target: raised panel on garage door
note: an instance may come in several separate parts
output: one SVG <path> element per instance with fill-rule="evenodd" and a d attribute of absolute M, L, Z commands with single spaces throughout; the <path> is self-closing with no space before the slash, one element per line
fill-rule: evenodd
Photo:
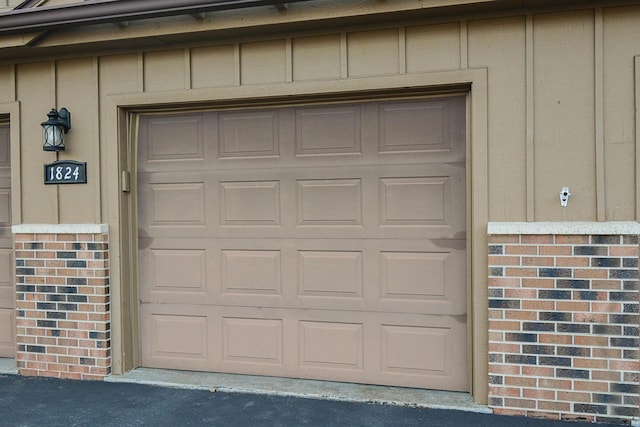
<path fill-rule="evenodd" d="M 14 308 L 15 294 L 14 290 L 11 224 L 11 179 L 9 125 L 0 125 L 0 132 L 0 357 L 15 357 L 15 317 Z"/>
<path fill-rule="evenodd" d="M 434 99 L 415 99 L 163 115 L 141 116 L 138 176 L 142 362 L 144 366 L 294 377 L 467 391 L 465 96 Z M 179 127 L 184 150 L 175 150 L 172 127 Z"/>

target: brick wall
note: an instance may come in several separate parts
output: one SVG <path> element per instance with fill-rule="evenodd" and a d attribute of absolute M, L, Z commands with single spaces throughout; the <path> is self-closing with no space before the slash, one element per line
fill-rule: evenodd
<path fill-rule="evenodd" d="M 103 227 L 98 227 L 98 232 L 83 232 L 85 228 L 89 231 L 96 231 L 94 227 L 53 226 L 45 227 L 14 226 L 16 269 L 16 285 L 17 367 L 22 375 L 50 376 L 62 378 L 87 379 L 102 379 L 111 372 L 108 235 Z"/>
<path fill-rule="evenodd" d="M 599 422 L 629 423 L 639 415 L 639 391 L 638 234 L 492 234 L 490 227 L 489 245 L 489 404 L 496 413 L 563 419 L 580 419 Z"/>

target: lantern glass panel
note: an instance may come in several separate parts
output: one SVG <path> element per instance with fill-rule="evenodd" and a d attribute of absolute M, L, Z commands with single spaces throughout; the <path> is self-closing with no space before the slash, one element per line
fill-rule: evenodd
<path fill-rule="evenodd" d="M 64 151 L 64 131 L 61 126 L 51 125 L 44 125 L 43 128 L 44 150 L 49 151 Z"/>

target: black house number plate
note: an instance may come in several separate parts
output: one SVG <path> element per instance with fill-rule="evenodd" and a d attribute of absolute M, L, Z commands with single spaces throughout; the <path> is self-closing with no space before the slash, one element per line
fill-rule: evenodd
<path fill-rule="evenodd" d="M 83 184 L 87 183 L 86 166 L 86 162 L 80 162 L 69 160 L 64 161 L 58 161 L 44 165 L 44 184 Z"/>

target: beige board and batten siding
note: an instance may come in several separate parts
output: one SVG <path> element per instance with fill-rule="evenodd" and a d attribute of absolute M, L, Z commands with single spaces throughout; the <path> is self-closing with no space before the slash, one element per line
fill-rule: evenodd
<path fill-rule="evenodd" d="M 466 187 L 465 171 L 466 97 L 227 111 L 181 115 L 149 115 L 140 120 L 138 181 L 142 366 L 150 367 L 273 375 L 462 391 L 468 390 L 467 360 Z"/>
<path fill-rule="evenodd" d="M 625 170 L 634 167 L 635 139 L 633 112 L 633 56 L 639 52 L 634 33 L 639 31 L 632 23 L 640 8 L 628 7 L 545 14 L 476 20 L 434 25 L 413 25 L 399 28 L 324 34 L 286 39 L 155 51 L 78 60 L 65 60 L 0 67 L 0 92 L 7 101 L 24 100 L 25 120 L 38 124 L 45 117 L 41 107 L 27 101 L 37 96 L 44 103 L 65 105 L 73 112 L 94 111 L 110 105 L 107 96 L 119 93 L 177 91 L 294 82 L 317 82 L 320 92 L 323 81 L 379 75 L 397 75 L 458 69 L 464 61 L 471 68 L 487 68 L 489 72 L 489 206 L 491 218 L 497 220 L 593 220 L 598 215 L 596 204 L 603 205 L 606 220 L 623 220 L 635 217 L 635 206 L 627 196 L 635 192 L 635 178 Z M 25 221 L 39 223 L 58 214 L 50 210 L 57 205 L 55 190 L 39 187 L 35 178 L 28 186 L 41 197 L 30 197 L 26 204 L 36 203 L 41 209 L 25 206 Z M 83 137 L 70 135 L 71 145 L 74 139 L 92 151 L 95 145 L 83 143 L 113 132 L 110 126 L 97 126 L 95 116 L 82 121 L 75 120 L 73 133 L 84 132 Z M 552 200 L 562 185 L 576 190 L 569 209 L 561 210 Z M 594 127 L 597 122 L 603 130 L 603 156 L 598 160 Z M 25 154 L 48 158 L 33 144 L 23 147 Z M 100 194 L 89 182 L 88 198 L 79 197 L 85 205 Z M 23 129 L 23 138 L 34 139 L 39 129 L 34 126 Z M 61 212 L 61 221 L 69 223 L 74 214 Z M 603 49 L 595 50 L 593 38 L 603 40 Z M 603 92 L 596 97 L 597 78 L 602 82 Z M 25 173 L 26 180 L 37 175 L 30 170 Z M 370 49 L 369 38 L 376 41 L 376 49 Z M 80 90 L 74 88 L 78 82 L 86 86 Z M 10 88 L 16 80 L 17 94 Z M 565 64 L 564 57 L 571 58 L 572 64 Z M 100 158 L 92 152 L 92 161 Z"/>
<path fill-rule="evenodd" d="M 264 58 L 268 76 L 261 76 L 261 68 L 248 69 L 252 41 L 227 39 L 224 45 L 209 45 L 202 39 L 196 45 L 144 50 L 155 40 L 127 43 L 127 36 L 147 36 L 175 30 L 195 31 L 192 21 L 161 26 L 141 22 L 124 29 L 107 26 L 66 33 L 62 32 L 32 41 L 33 48 L 74 44 L 73 55 L 85 72 L 78 74 L 83 90 L 79 91 L 64 74 L 73 72 L 63 65 L 68 59 L 0 65 L 0 102 L 12 104 L 19 100 L 23 123 L 16 132 L 20 149 L 15 158 L 31 159 L 22 163 L 21 182 L 14 190 L 14 203 L 23 223 L 69 222 L 81 212 L 82 222 L 108 222 L 112 231 L 111 250 L 121 255 L 125 249 L 118 236 L 130 235 L 119 223 L 121 201 L 118 166 L 125 169 L 128 161 L 116 142 L 126 139 L 126 117 L 117 115 L 114 104 L 118 94 L 137 93 L 143 105 L 152 100 L 165 106 L 190 93 L 199 100 L 231 99 L 235 92 L 246 98 L 290 94 L 288 82 L 304 84 L 307 92 L 323 93 L 325 85 L 347 91 L 360 86 L 354 73 L 386 73 L 398 82 L 425 73 L 446 76 L 460 68 L 487 69 L 487 101 L 480 110 L 489 145 L 487 153 L 478 153 L 477 139 L 469 144 L 471 183 L 488 191 L 488 201 L 477 191 L 472 191 L 473 220 L 511 221 L 560 220 L 630 220 L 639 217 L 633 195 L 637 193 L 635 111 L 639 96 L 634 97 L 634 56 L 640 54 L 640 27 L 635 24 L 640 17 L 640 6 L 584 9 L 578 12 L 554 12 L 481 19 L 470 15 L 464 20 L 433 24 L 417 20 L 384 29 L 373 22 L 365 29 L 348 26 L 332 32 L 310 23 L 305 34 L 251 36 L 261 46 L 268 45 L 275 53 Z M 95 176 L 83 189 L 77 187 L 62 191 L 42 185 L 41 166 L 53 159 L 41 151 L 39 126 L 49 108 L 55 105 L 94 113 L 94 121 L 74 122 L 70 137 L 70 150 L 60 158 L 80 158 L 73 148 L 75 131 L 87 136 L 84 157 Z M 137 322 L 129 320 L 135 298 L 127 273 L 135 269 L 114 256 L 111 261 L 114 320 L 114 373 L 135 365 L 135 337 L 128 333 Z M 479 399 L 486 394 L 486 324 L 485 287 L 486 239 L 479 234 L 470 245 L 478 249 L 472 253 L 474 305 L 474 389 Z M 245 19 L 247 11 L 241 17 L 215 21 L 219 26 L 268 24 L 276 15 L 252 11 L 251 19 Z M 83 40 L 114 40 L 122 54 L 104 55 L 94 48 L 83 50 Z M 560 209 L 557 194 L 563 185 L 573 189 L 568 209 Z M 357 44 L 369 35 L 388 40 L 375 49 Z M 544 87 L 547 77 L 559 90 L 556 97 Z M 564 62 L 568 53 L 571 64 L 586 67 L 584 76 Z M 173 92 L 157 86 L 158 80 L 170 81 Z M 477 126 L 478 114 L 470 116 L 472 125 Z M 558 159 L 567 155 L 568 168 Z M 371 83 L 374 88 L 383 89 L 384 83 Z M 478 99 L 471 87 L 471 103 Z M 382 3 L 373 5 L 371 9 L 387 7 Z M 384 68 L 375 66 L 384 57 Z M 560 129 L 557 136 L 546 129 Z M 72 203 L 78 211 L 65 210 Z M 535 176 L 548 164 L 542 176 Z M 98 204 L 100 220 L 95 219 Z M 484 232 L 481 223 L 475 231 Z M 267 79 L 276 83 L 259 83 Z"/>
<path fill-rule="evenodd" d="M 11 234 L 11 181 L 10 130 L 8 125 L 0 125 L 0 132 L 0 357 L 14 357 L 16 348 L 15 331 L 15 306 L 13 255 L 13 240 Z"/>

